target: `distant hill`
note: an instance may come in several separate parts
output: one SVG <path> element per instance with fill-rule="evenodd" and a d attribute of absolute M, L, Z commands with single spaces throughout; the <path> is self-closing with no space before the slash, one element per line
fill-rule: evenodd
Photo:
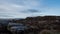
<path fill-rule="evenodd" d="M 43 29 L 51 29 L 51 25 L 53 29 L 59 29 L 60 23 L 60 16 L 38 16 L 36 17 L 28 17 L 24 19 L 17 20 L 13 21 L 15 20 L 11 21 L 12 22 L 21 23 L 32 26 Z"/>
<path fill-rule="evenodd" d="M 59 31 L 60 33 L 60 16 L 38 16 L 36 17 L 28 17 L 24 19 L 20 18 L 22 19 L 18 18 L 12 19 L 0 19 L 0 24 L 3 24 L 5 27 L 9 22 L 14 23 L 22 23 L 22 24 L 31 26 L 32 29 L 36 32 L 40 32 L 45 30 L 46 31 L 51 31 L 49 30 L 55 31 Z M 29 31 L 29 30 L 28 29 L 28 31 Z M 31 31 L 32 31 L 32 30 L 31 29 Z"/>
<path fill-rule="evenodd" d="M 39 26 L 41 24 L 45 24 L 45 23 L 49 24 L 58 22 L 59 24 L 60 22 L 60 16 L 39 16 L 35 17 L 28 17 L 24 19 L 20 18 L 10 19 L 0 19 L 0 23 L 4 23 L 2 24 L 11 22 L 14 23 L 22 23 L 28 25 Z"/>

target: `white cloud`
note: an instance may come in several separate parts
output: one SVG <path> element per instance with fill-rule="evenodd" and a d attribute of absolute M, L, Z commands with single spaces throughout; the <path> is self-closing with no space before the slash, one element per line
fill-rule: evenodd
<path fill-rule="evenodd" d="M 58 11 L 59 13 L 60 9 L 60 8 L 55 8 L 43 6 L 43 4 L 42 2 L 41 4 L 42 0 L 0 0 L 0 18 L 24 18 L 30 16 L 34 16 L 47 15 L 57 15 L 55 14 L 59 15 L 55 12 Z M 25 11 L 29 9 L 35 9 L 39 11 L 42 11 L 40 12 L 34 13 L 30 13 L 26 12 L 28 13 L 24 13 L 21 11 Z"/>
<path fill-rule="evenodd" d="M 33 14 L 23 13 L 22 12 L 22 11 L 30 9 L 34 9 L 32 8 L 39 6 L 38 5 L 37 6 L 38 2 L 30 0 L 29 1 L 27 0 L 25 1 L 23 0 L 21 4 L 24 2 L 24 4 L 23 5 L 17 4 L 12 3 L 14 2 L 11 3 L 8 1 L 10 0 L 6 1 L 8 0 L 4 1 L 6 0 L 0 0 L 0 18 L 24 18 L 28 16 L 31 16 Z M 17 1 L 13 1 L 15 2 Z M 13 0 L 11 0 L 11 1 L 12 1 Z M 1 1 L 2 1 L 2 2 L 1 3 Z M 32 2 L 31 3 L 31 1 L 32 1 Z M 8 2 L 9 2 L 9 3 L 8 4 Z M 35 3 L 35 4 L 34 5 L 34 3 Z M 33 6 L 34 6 L 35 7 L 33 7 Z"/>

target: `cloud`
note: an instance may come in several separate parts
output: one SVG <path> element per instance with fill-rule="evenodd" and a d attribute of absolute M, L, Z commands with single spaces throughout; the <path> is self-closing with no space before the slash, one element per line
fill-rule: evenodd
<path fill-rule="evenodd" d="M 40 5 L 38 4 L 37 0 L 17 0 L 17 1 L 16 0 L 0 0 L 0 19 L 2 17 L 2 18 L 24 18 L 28 16 L 30 16 L 33 15 L 31 14 L 32 12 L 35 13 L 35 12 L 39 12 L 37 10 L 33 10 L 36 9 L 36 7 L 38 7 Z M 22 11 L 26 12 L 26 13 L 23 13 Z M 31 12 L 30 14 L 28 14 L 29 12 Z M 29 10 L 29 9 L 32 9 L 32 10 Z M 27 13 L 26 10 L 27 10 Z M 21 1 L 21 2 L 20 2 Z M 25 11 L 24 10 L 25 10 Z"/>
<path fill-rule="evenodd" d="M 60 8 L 56 8 L 50 7 L 45 6 L 43 2 L 45 0 L 0 0 L 0 18 L 24 18 L 30 16 L 34 16 L 47 15 L 58 15 L 60 13 L 57 14 L 56 10 L 57 11 L 59 12 L 60 10 Z"/>
<path fill-rule="evenodd" d="M 30 9 L 22 11 L 22 13 L 31 13 L 29 14 L 33 13 L 36 13 L 41 12 L 41 11 L 34 9 Z"/>

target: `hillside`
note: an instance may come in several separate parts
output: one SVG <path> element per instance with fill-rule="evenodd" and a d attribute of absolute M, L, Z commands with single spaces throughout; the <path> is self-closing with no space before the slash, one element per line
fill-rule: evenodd
<path fill-rule="evenodd" d="M 19 23 L 23 23 L 23 24 L 31 26 L 31 27 L 36 29 L 41 32 L 43 30 L 51 30 L 55 31 L 56 29 L 56 31 L 60 31 L 60 16 L 38 16 L 36 17 L 28 17 L 24 19 L 16 20 L 15 21 L 13 20 L 13 22 Z M 11 21 L 11 22 L 12 22 L 12 21 Z"/>
<path fill-rule="evenodd" d="M 28 17 L 24 19 L 17 19 L 5 20 L 0 20 L 1 23 L 5 22 L 12 23 L 20 23 L 31 27 L 31 28 L 26 30 L 25 33 L 26 31 L 31 33 L 32 32 L 36 32 L 33 34 L 38 34 L 42 32 L 54 32 L 52 33 L 57 32 L 55 33 L 59 32 L 60 34 L 60 16 L 38 16 L 36 17 Z M 7 26 L 8 26 L 8 25 L 7 24 Z"/>

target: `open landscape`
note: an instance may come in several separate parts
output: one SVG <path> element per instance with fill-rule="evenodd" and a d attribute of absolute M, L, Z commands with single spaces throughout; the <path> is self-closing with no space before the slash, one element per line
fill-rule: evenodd
<path fill-rule="evenodd" d="M 0 34 L 60 34 L 60 0 L 0 0 Z"/>

